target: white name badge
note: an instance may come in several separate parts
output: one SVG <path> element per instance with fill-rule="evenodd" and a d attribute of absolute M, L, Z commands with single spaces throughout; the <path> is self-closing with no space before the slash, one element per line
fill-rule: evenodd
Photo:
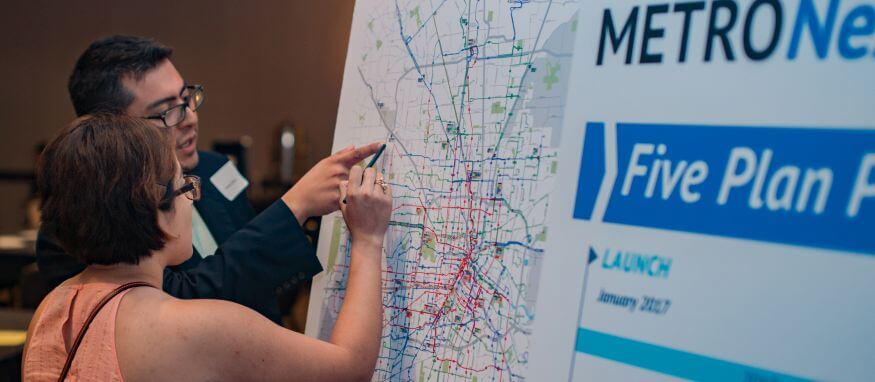
<path fill-rule="evenodd" d="M 234 164 L 229 161 L 216 172 L 210 179 L 213 184 L 229 201 L 234 200 L 249 184 L 248 180 L 242 176 Z"/>

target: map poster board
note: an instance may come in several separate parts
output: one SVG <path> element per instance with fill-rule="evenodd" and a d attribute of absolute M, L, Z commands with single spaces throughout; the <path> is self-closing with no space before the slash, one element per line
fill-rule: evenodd
<path fill-rule="evenodd" d="M 560 141 L 574 37 L 578 29 L 576 1 L 398 1 L 362 0 L 356 2 L 334 141 L 334 149 L 386 139 L 389 145 L 377 165 L 393 188 L 394 208 L 385 243 L 383 282 L 384 329 L 374 380 L 413 381 L 506 381 L 523 379 L 528 367 L 537 294 L 545 246 L 552 233 L 546 221 L 558 165 L 557 148 Z M 325 271 L 313 279 L 306 334 L 327 340 L 343 301 L 349 255 L 349 238 L 339 213 L 323 217 L 318 250 Z"/>
<path fill-rule="evenodd" d="M 356 3 L 333 147 L 387 140 L 388 148 L 378 164 L 395 191 L 394 209 L 385 243 L 383 283 L 384 328 L 374 380 L 420 381 L 711 380 L 715 381 L 875 380 L 875 74 L 875 2 L 867 0 L 568 1 L 360 1 Z M 306 334 L 327 340 L 343 300 L 350 241 L 339 213 L 324 217 L 317 251 L 326 271 L 314 278 Z"/>
<path fill-rule="evenodd" d="M 555 191 L 551 196 L 548 241 L 541 274 L 529 373 L 530 380 L 727 380 L 732 381 L 875 380 L 875 197 L 875 4 L 871 1 L 837 1 L 784 0 L 689 2 L 641 1 L 586 1 L 580 12 Z"/>

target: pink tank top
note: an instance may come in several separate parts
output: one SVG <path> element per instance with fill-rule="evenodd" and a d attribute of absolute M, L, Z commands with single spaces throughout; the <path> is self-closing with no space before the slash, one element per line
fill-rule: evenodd
<path fill-rule="evenodd" d="M 92 310 L 96 307 L 100 300 L 120 285 L 101 283 L 91 283 L 56 287 L 42 302 L 43 309 L 31 333 L 22 367 L 23 381 L 46 382 L 56 382 L 67 357 L 68 351 Z M 87 332 L 76 354 L 66 381 L 123 381 L 117 358 L 115 338 L 116 317 L 120 301 L 129 290 L 129 288 L 108 302 L 95 318 Z"/>

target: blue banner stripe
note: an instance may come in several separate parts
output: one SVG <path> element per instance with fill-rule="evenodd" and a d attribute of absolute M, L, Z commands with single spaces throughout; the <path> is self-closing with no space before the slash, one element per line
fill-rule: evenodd
<path fill-rule="evenodd" d="M 603 222 L 722 236 L 875 255 L 875 160 L 875 129 L 764 127 L 616 123 L 617 173 L 603 218 Z M 575 219 L 589 220 L 605 172 L 604 124 L 591 122 L 587 126 L 574 214 Z"/>
<path fill-rule="evenodd" d="M 579 327 L 576 342 L 576 351 L 582 353 L 677 377 L 695 380 L 722 381 L 808 381 L 807 379 L 691 353 L 619 337 Z"/>

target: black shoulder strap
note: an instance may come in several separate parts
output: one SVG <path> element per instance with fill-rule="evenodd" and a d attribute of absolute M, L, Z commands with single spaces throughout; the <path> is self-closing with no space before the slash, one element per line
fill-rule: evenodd
<path fill-rule="evenodd" d="M 155 286 L 145 282 L 131 282 L 118 287 L 101 299 L 97 305 L 89 315 L 80 331 L 76 337 L 74 342 L 69 352 L 64 366 L 59 376 L 58 381 L 63 382 L 69 372 L 72 362 L 88 328 L 99 312 L 109 301 L 120 293 L 128 289 L 142 286 L 151 287 Z"/>

